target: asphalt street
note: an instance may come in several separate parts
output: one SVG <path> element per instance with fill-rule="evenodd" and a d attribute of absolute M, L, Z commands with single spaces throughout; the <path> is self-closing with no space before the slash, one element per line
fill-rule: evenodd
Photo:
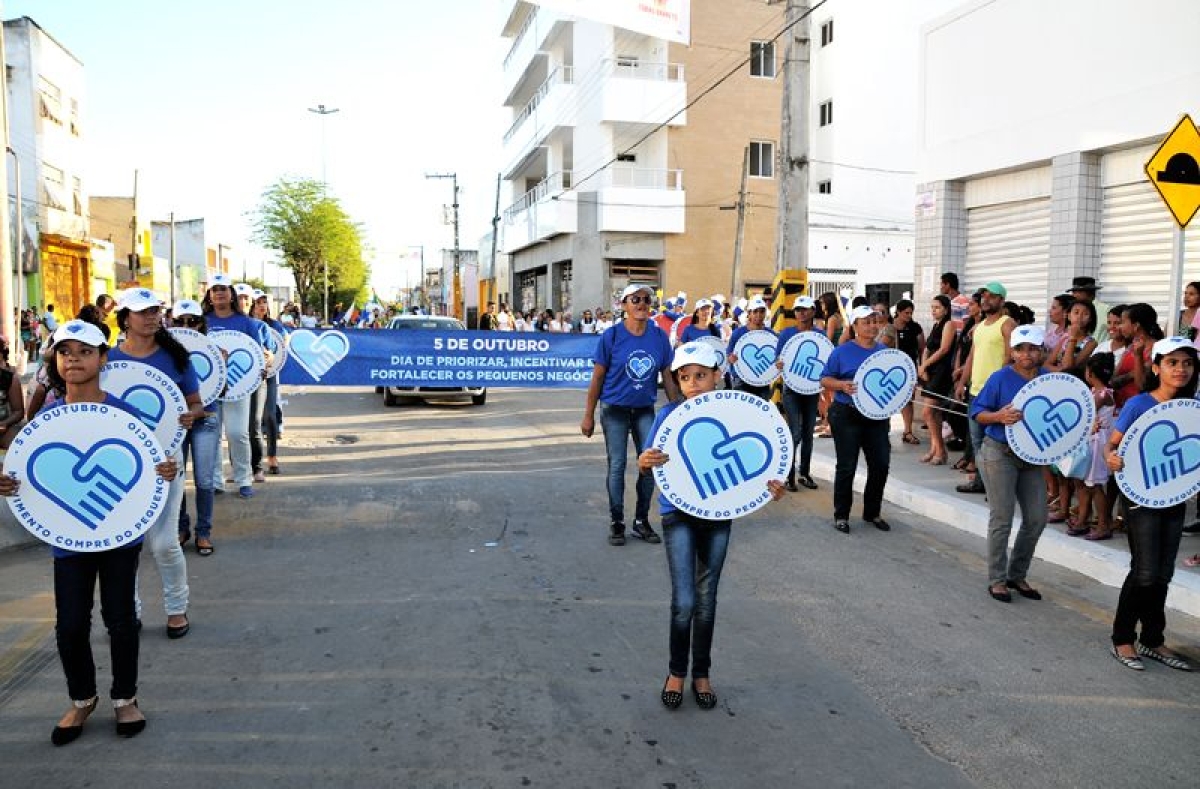
<path fill-rule="evenodd" d="M 1024 787 L 1195 786 L 1200 766 L 1200 678 L 1151 663 L 1143 674 L 1124 669 L 1106 653 L 1116 590 L 1039 561 L 1030 575 L 1047 599 L 999 604 L 987 597 L 981 539 L 894 509 L 884 511 L 894 529 L 884 534 L 856 520 L 849 536 L 830 527 L 830 485 L 796 494 L 736 523 L 720 592 L 712 679 L 721 704 L 705 713 L 688 696 L 678 712 L 665 710 L 657 698 L 666 674 L 669 585 L 662 547 L 635 541 L 621 548 L 608 547 L 603 438 L 579 435 L 583 392 L 492 390 L 484 407 L 413 405 L 387 409 L 370 390 L 297 389 L 289 393 L 281 476 L 270 478 L 251 502 L 219 497 L 212 558 L 189 553 L 192 633 L 168 642 L 154 563 L 144 555 L 140 581 L 146 603 L 139 698 L 150 724 L 140 737 L 124 741 L 114 734 L 112 711 L 103 702 L 77 743 L 54 749 L 48 735 L 68 702 L 54 647 L 51 560 L 41 547 L 0 554 L 0 784 L 4 787 L 730 787 Z M 1169 642 L 1200 663 L 1200 621 L 1169 613 Z M 93 638 L 103 695 L 108 682 L 107 642 L 97 613 Z"/>

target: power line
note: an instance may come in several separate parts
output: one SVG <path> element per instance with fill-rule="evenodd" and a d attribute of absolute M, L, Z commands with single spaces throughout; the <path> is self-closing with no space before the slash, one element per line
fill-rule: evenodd
<path fill-rule="evenodd" d="M 911 170 L 903 170 L 857 165 L 840 162 L 810 158 L 810 162 L 825 164 L 833 166 L 864 171 L 903 175 L 916 175 L 915 171 Z"/>

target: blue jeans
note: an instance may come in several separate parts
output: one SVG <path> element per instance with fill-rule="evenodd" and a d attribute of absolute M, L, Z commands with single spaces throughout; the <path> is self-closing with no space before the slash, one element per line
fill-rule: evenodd
<path fill-rule="evenodd" d="M 813 438 L 818 408 L 819 395 L 803 395 L 784 386 L 782 397 L 782 405 L 790 430 L 795 451 L 798 456 L 800 476 L 809 476 L 813 446 Z M 789 481 L 794 481 L 796 472 L 796 463 L 793 463 L 792 468 L 789 472 Z"/>
<path fill-rule="evenodd" d="M 278 400 L 278 376 L 266 380 L 257 394 L 258 400 L 258 411 L 255 417 L 261 429 L 262 436 L 265 440 L 265 454 L 268 458 L 276 456 L 279 429 L 277 404 Z M 256 470 L 261 470 L 261 461 Z"/>
<path fill-rule="evenodd" d="M 1133 644 L 1135 640 L 1152 649 L 1164 645 L 1165 604 L 1182 536 L 1185 517 L 1186 503 L 1163 509 L 1153 509 L 1134 505 L 1122 496 L 1122 503 L 1131 556 L 1131 568 L 1122 587 L 1113 624 L 1112 641 L 1115 645 Z M 1141 622 L 1141 635 L 1137 636 L 1137 624 Z"/>
<path fill-rule="evenodd" d="M 865 417 L 851 405 L 833 402 L 828 411 L 829 423 L 835 446 L 836 460 L 833 500 L 835 520 L 848 520 L 853 502 L 853 484 L 860 450 L 865 457 L 867 468 L 867 477 L 863 497 L 863 519 L 870 521 L 880 516 L 884 491 L 890 467 L 890 445 L 888 439 L 890 419 L 873 420 Z"/>
<path fill-rule="evenodd" d="M 631 408 L 601 403 L 600 421 L 604 434 L 607 457 L 607 486 L 611 522 L 624 524 L 624 514 L 625 476 L 630 435 L 633 439 L 635 456 L 643 450 L 649 441 L 654 419 L 654 407 Z M 639 473 L 636 484 L 635 518 L 644 520 L 648 518 L 654 484 L 652 475 Z"/>
<path fill-rule="evenodd" d="M 215 415 L 211 415 L 204 419 L 197 421 L 186 437 L 183 446 L 184 463 L 180 474 L 185 473 L 188 454 L 193 457 L 193 478 L 195 483 L 197 516 L 195 530 L 196 538 L 208 538 L 211 534 L 214 497 L 214 489 L 219 481 L 219 457 L 220 425 Z M 182 500 L 179 519 L 179 534 L 186 536 L 190 534 L 191 523 L 186 511 L 186 500 Z"/>
<path fill-rule="evenodd" d="M 989 582 L 994 585 L 1025 580 L 1038 542 L 1047 522 L 1047 496 L 1043 466 L 1032 465 L 1014 455 L 1007 444 L 986 436 L 982 447 L 976 455 L 977 468 L 988 492 L 989 516 L 987 541 Z M 1022 521 L 1010 558 L 1008 546 L 1016 506 L 1021 509 Z"/>
<path fill-rule="evenodd" d="M 718 587 L 731 532 L 731 521 L 707 521 L 676 511 L 662 516 L 662 529 L 672 587 L 669 646 L 670 650 L 669 670 L 672 676 L 687 677 L 690 653 L 692 678 L 707 678 L 709 674 Z"/>

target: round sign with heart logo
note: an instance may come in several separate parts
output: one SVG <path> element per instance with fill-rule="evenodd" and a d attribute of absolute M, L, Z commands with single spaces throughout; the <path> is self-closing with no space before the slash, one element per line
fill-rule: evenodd
<path fill-rule="evenodd" d="M 248 335 L 237 331 L 222 330 L 213 332 L 207 336 L 225 353 L 226 373 L 226 388 L 220 399 L 226 402 L 239 401 L 248 397 L 261 385 L 265 359 L 261 345 Z"/>
<path fill-rule="evenodd" d="M 1091 434 L 1095 417 L 1095 405 L 1090 391 L 1085 383 L 1073 375 L 1065 373 L 1049 373 L 1036 377 L 1023 386 L 1013 398 L 1011 406 L 1023 413 L 1021 421 L 1005 427 L 1005 434 L 1010 450 L 1019 458 L 1034 465 L 1049 465 L 1057 462 L 1072 452 Z"/>
<path fill-rule="evenodd" d="M 781 374 L 775 365 L 776 357 L 777 338 L 774 333 L 764 330 L 748 331 L 740 337 L 734 347 L 733 352 L 737 357 L 734 367 L 734 371 L 740 380 L 754 386 L 765 386 L 770 384 Z"/>
<path fill-rule="evenodd" d="M 737 518 L 751 513 L 772 499 L 765 483 L 771 480 L 785 480 L 792 461 L 793 448 L 788 427 L 775 405 L 747 392 L 724 390 L 706 393 L 684 401 L 666 417 L 652 440 L 652 445 L 669 456 L 669 462 L 653 470 L 657 485 L 669 502 L 678 509 L 699 518 L 717 520 Z"/>
<path fill-rule="evenodd" d="M 77 552 L 97 552 L 121 547 L 135 541 L 155 523 L 166 500 L 167 485 L 155 472 L 155 466 L 167 459 L 153 432 L 135 416 L 119 408 L 96 402 L 55 406 L 40 413 L 17 434 L 5 458 L 2 471 L 20 482 L 17 494 L 8 498 L 8 505 L 19 523 L 31 534 L 54 547 Z"/>
<path fill-rule="evenodd" d="M 154 433 L 167 457 L 174 456 L 186 434 L 186 429 L 179 423 L 179 417 L 188 410 L 185 398 L 179 387 L 157 368 L 139 362 L 125 361 L 117 361 L 106 364 L 102 369 L 100 382 L 103 390 L 124 401 Z"/>
<path fill-rule="evenodd" d="M 719 338 L 710 335 L 699 339 L 695 341 L 708 345 L 716 350 L 720 354 L 722 361 L 720 371 L 723 376 L 729 371 L 728 357 L 726 353 L 726 344 L 722 342 Z"/>
<path fill-rule="evenodd" d="M 342 332 L 331 330 L 316 331 L 307 329 L 300 329 L 291 333 L 288 340 L 289 358 L 296 362 L 313 380 L 318 381 L 338 363 L 348 355 L 350 350 L 350 341 Z"/>
<path fill-rule="evenodd" d="M 1158 404 L 1141 415 L 1123 436 L 1117 450 L 1124 462 L 1124 469 L 1114 475 L 1119 489 L 1135 504 L 1155 509 L 1167 508 L 1187 501 L 1200 490 L 1200 401 L 1192 398 L 1179 398 Z"/>
<path fill-rule="evenodd" d="M 265 347 L 272 354 L 270 362 L 266 366 L 266 378 L 276 377 L 286 363 L 288 356 L 288 344 L 285 336 L 270 326 L 266 326 Z"/>
<path fill-rule="evenodd" d="M 801 394 L 810 395 L 818 394 L 821 389 L 820 381 L 829 357 L 834 348 L 831 342 L 823 333 L 815 331 L 798 332 L 786 342 L 780 354 L 783 364 L 782 374 L 785 385 L 790 389 Z"/>
<path fill-rule="evenodd" d="M 173 327 L 169 331 L 188 351 L 200 384 L 199 394 L 203 405 L 207 406 L 218 400 L 221 393 L 225 389 L 226 368 L 224 357 L 218 346 L 205 335 L 195 330 L 182 327 Z"/>
<path fill-rule="evenodd" d="M 904 353 L 896 349 L 885 349 L 870 355 L 859 367 L 854 378 L 856 391 L 851 397 L 856 409 L 868 418 L 877 420 L 889 418 L 900 411 L 911 399 L 917 380 L 916 369 L 912 360 Z"/>

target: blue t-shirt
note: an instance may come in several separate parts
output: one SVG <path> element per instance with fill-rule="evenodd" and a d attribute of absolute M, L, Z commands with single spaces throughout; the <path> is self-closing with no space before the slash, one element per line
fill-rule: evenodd
<path fill-rule="evenodd" d="M 1150 393 L 1142 393 L 1131 398 L 1122 406 L 1115 423 L 1115 431 L 1122 434 L 1126 433 L 1139 417 L 1160 403 Z"/>
<path fill-rule="evenodd" d="M 822 377 L 831 377 L 839 380 L 852 381 L 861 365 L 872 355 L 886 349 L 884 345 L 878 343 L 869 348 L 864 348 L 856 342 L 850 341 L 835 347 L 828 360 Z M 834 394 L 834 402 L 853 406 L 852 397 L 844 392 L 839 391 Z"/>
<path fill-rule="evenodd" d="M 977 419 L 977 415 L 982 412 L 996 412 L 1011 404 L 1014 397 L 1031 379 L 1025 378 L 1008 365 L 993 373 L 989 376 L 979 394 L 972 399 L 969 414 L 971 419 Z M 1006 429 L 1004 424 L 995 423 L 984 426 L 985 435 L 1001 443 L 1007 444 Z M 1047 369 L 1039 368 L 1034 377 L 1048 373 Z"/>
<path fill-rule="evenodd" d="M 140 416 L 124 401 L 106 392 L 103 405 L 121 410 L 140 420 Z M 58 558 L 67 558 L 83 554 L 81 552 L 72 551 L 55 546 L 51 546 L 53 557 Z M 38 413 L 40 414 L 68 405 L 65 398 L 44 406 Z M 141 543 L 146 533 L 142 535 L 121 547 L 127 547 Z M 110 351 L 110 361 L 112 357 L 114 351 Z"/>
<path fill-rule="evenodd" d="M 214 312 L 209 312 L 204 315 L 209 332 L 221 330 L 239 331 L 251 337 L 262 345 L 263 339 L 263 322 L 245 315 L 235 312 L 224 318 L 220 317 Z"/>
<path fill-rule="evenodd" d="M 144 357 L 133 356 L 123 351 L 118 347 L 110 350 L 108 357 L 109 362 L 120 361 L 128 361 L 146 364 L 158 370 L 177 385 L 185 397 L 199 393 L 199 380 L 194 368 L 190 362 L 183 373 L 179 371 L 169 353 L 163 347 L 157 347 L 151 355 Z"/>
<path fill-rule="evenodd" d="M 707 337 L 720 337 L 720 329 L 714 324 L 710 324 L 709 328 L 701 328 L 690 322 L 684 330 L 680 342 L 683 343 L 692 342 Z"/>
<path fill-rule="evenodd" d="M 657 398 L 657 373 L 668 371 L 672 356 L 669 338 L 665 332 L 652 322 L 648 322 L 644 333 L 639 336 L 630 333 L 623 323 L 617 323 L 603 333 L 592 361 L 607 368 L 599 400 L 608 405 L 636 408 L 653 406 Z"/>

